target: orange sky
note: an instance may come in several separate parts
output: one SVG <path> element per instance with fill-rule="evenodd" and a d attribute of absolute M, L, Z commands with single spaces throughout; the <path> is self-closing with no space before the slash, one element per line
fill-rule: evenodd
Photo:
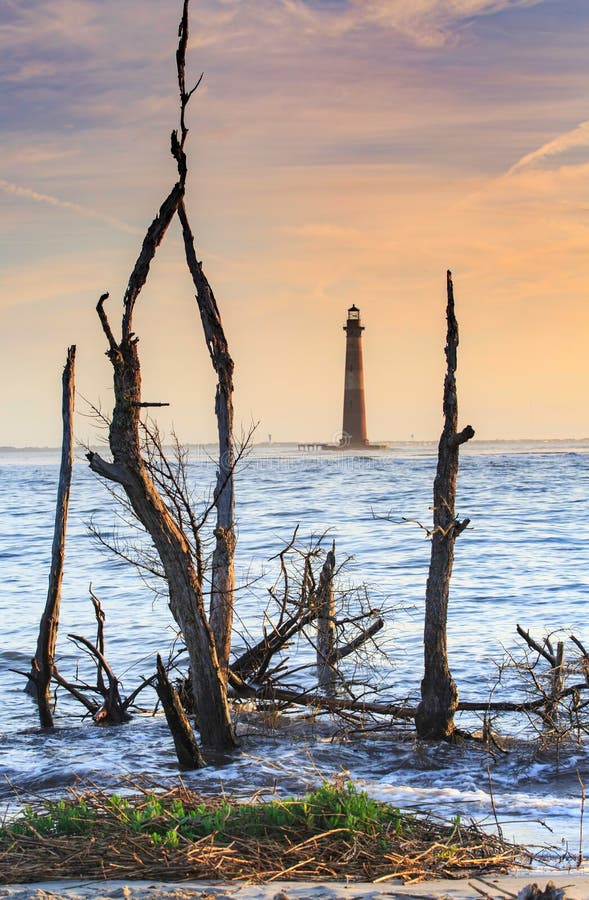
<path fill-rule="evenodd" d="M 480 439 L 589 437 L 587 393 L 589 150 L 588 76 L 589 8 L 583 0 L 256 0 L 193 0 L 190 69 L 206 76 L 190 107 L 188 202 L 203 264 L 217 295 L 236 365 L 236 416 L 244 427 L 259 420 L 258 440 L 328 440 L 341 429 L 346 308 L 356 302 L 363 318 L 368 430 L 372 440 L 436 439 L 440 432 L 446 268 L 452 268 L 461 334 L 458 375 L 461 425 L 472 424 Z M 110 291 L 113 324 L 144 231 L 176 176 L 167 145 L 177 117 L 174 57 L 179 4 L 142 0 L 33 0 L 26 4 L 8 1 L 0 23 L 2 264 L 0 291 L 3 401 L 0 445 L 58 444 L 60 375 L 68 344 L 78 344 L 77 379 L 80 394 L 108 409 L 113 395 L 103 339 L 94 309 L 100 293 Z M 146 399 L 172 402 L 161 423 L 192 443 L 214 439 L 214 384 L 176 227 L 160 249 L 149 283 L 137 306 Z M 80 414 L 76 429 L 81 440 L 94 440 L 91 423 Z"/>

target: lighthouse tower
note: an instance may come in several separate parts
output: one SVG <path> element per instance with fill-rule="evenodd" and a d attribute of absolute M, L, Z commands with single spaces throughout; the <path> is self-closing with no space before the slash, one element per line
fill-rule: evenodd
<path fill-rule="evenodd" d="M 342 436 L 340 442 L 340 447 L 348 447 L 352 449 L 364 447 L 368 445 L 365 410 L 362 341 L 362 332 L 365 328 L 361 325 L 359 309 L 354 305 L 348 309 L 348 317 L 344 330 L 346 334 L 346 350 L 344 396 Z"/>

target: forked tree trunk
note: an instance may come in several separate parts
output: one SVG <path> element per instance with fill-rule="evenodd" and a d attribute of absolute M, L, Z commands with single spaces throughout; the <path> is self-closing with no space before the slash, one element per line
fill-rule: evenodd
<path fill-rule="evenodd" d="M 151 405 L 142 402 L 140 365 L 136 338 L 132 329 L 134 305 L 147 278 L 151 263 L 172 219 L 177 213 L 184 195 L 187 166 L 184 147 L 188 131 L 185 122 L 186 107 L 195 88 L 188 92 L 185 85 L 185 57 L 188 40 L 188 0 L 184 0 L 176 58 L 180 96 L 180 134 L 172 132 L 171 150 L 178 166 L 179 178 L 147 232 L 125 294 L 120 343 L 116 341 L 104 310 L 105 293 L 100 299 L 97 310 L 109 347 L 107 354 L 113 366 L 115 404 L 109 435 L 113 463 L 105 462 L 98 454 L 89 453 L 88 458 L 94 471 L 122 485 L 137 517 L 150 535 L 161 560 L 168 584 L 170 609 L 182 631 L 188 652 L 197 721 L 203 743 L 215 749 L 230 749 L 236 744 L 227 701 L 225 680 L 220 667 L 214 638 L 205 611 L 202 581 L 197 572 L 186 536 L 171 516 L 155 486 L 140 453 L 139 416 L 141 407 Z"/>
<path fill-rule="evenodd" d="M 225 686 L 220 671 L 214 639 L 206 617 L 201 583 L 196 572 L 187 539 L 168 511 L 150 476 L 140 453 L 139 432 L 139 411 L 141 407 L 141 381 L 137 342 L 131 331 L 131 318 L 125 313 L 123 324 L 123 337 L 119 345 L 115 342 L 103 309 L 104 297 L 99 301 L 98 310 L 110 347 L 108 354 L 114 369 L 115 404 L 109 437 L 114 462 L 108 463 L 95 453 L 88 453 L 91 468 L 99 474 L 122 485 L 136 515 L 150 535 L 163 565 L 168 584 L 170 609 L 182 631 L 189 655 L 196 712 L 203 743 L 211 747 L 226 748 L 236 746 L 227 703 Z"/>
<path fill-rule="evenodd" d="M 424 675 L 421 685 L 421 700 L 416 713 L 415 721 L 418 735 L 423 738 L 441 740 L 449 738 L 454 730 L 454 715 L 458 702 L 458 691 L 449 669 L 447 649 L 447 619 L 449 588 L 453 565 L 455 540 L 468 523 L 467 519 L 460 522 L 455 518 L 455 501 L 460 445 L 474 436 L 474 431 L 470 425 L 457 434 L 458 410 L 455 372 L 457 367 L 458 327 L 455 315 L 452 278 L 449 270 L 447 276 L 447 340 L 445 350 L 447 365 L 443 400 L 444 426 L 438 449 L 438 461 L 433 493 L 433 528 L 429 574 L 426 590 L 424 640 Z"/>
<path fill-rule="evenodd" d="M 68 351 L 62 378 L 62 413 L 63 431 L 61 460 L 48 591 L 45 608 L 41 619 L 36 654 L 32 661 L 32 670 L 28 688 L 37 698 L 41 727 L 53 727 L 53 719 L 50 700 L 50 687 L 58 631 L 61 593 L 63 573 L 68 510 L 73 462 L 73 422 L 75 387 L 75 348 L 72 344 Z"/>
<path fill-rule="evenodd" d="M 132 320 L 129 308 L 132 304 L 127 301 L 123 321 L 123 336 L 119 345 L 115 341 L 103 308 L 106 295 L 100 299 L 97 309 L 109 344 L 108 355 L 114 370 L 115 405 L 109 436 L 113 462 L 107 463 L 98 454 L 90 452 L 88 456 L 91 468 L 99 474 L 122 485 L 137 517 L 151 536 L 163 566 L 168 584 L 170 609 L 183 633 L 189 656 L 196 713 L 203 744 L 217 748 L 228 748 L 236 745 L 227 702 L 225 685 L 219 666 L 214 639 L 206 617 L 202 587 L 196 571 L 187 539 L 168 511 L 148 472 L 140 452 L 139 429 L 139 412 L 142 405 L 140 365 L 137 349 L 137 339 L 131 330 Z M 130 286 L 137 271 L 137 265 L 130 280 Z M 130 287 L 126 296 L 134 295 Z"/>
<path fill-rule="evenodd" d="M 234 472 L 235 462 L 233 432 L 233 374 L 234 364 L 230 354 L 219 311 L 212 289 L 197 257 L 193 237 L 184 203 L 180 202 L 178 212 L 183 232 L 187 264 L 193 279 L 204 333 L 213 366 L 218 378 L 215 401 L 215 412 L 217 421 L 219 448 L 219 461 L 214 496 L 217 518 L 215 533 L 216 540 L 212 561 L 209 621 L 215 638 L 220 667 L 226 683 L 230 655 L 233 618 L 235 577 L 234 572 L 235 535 L 234 518 Z"/>

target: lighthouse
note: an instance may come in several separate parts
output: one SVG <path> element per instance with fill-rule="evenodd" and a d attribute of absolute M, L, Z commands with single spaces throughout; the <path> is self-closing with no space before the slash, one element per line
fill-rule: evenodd
<path fill-rule="evenodd" d="M 364 328 L 361 324 L 359 309 L 353 304 L 348 310 L 348 316 L 346 324 L 343 328 L 346 333 L 346 349 L 344 395 L 342 434 L 339 446 L 354 449 L 368 446 L 368 442 L 366 425 L 362 345 L 362 332 Z"/>

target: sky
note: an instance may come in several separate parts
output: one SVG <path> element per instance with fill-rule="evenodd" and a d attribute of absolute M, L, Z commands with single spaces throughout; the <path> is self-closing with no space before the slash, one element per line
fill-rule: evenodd
<path fill-rule="evenodd" d="M 362 316 L 368 433 L 372 441 L 436 440 L 440 435 L 445 333 L 445 272 L 453 272 L 460 340 L 458 370 L 460 427 L 470 423 L 481 440 L 589 437 L 588 371 L 589 175 L 589 3 L 581 0 L 192 0 L 187 81 L 205 76 L 189 107 L 187 204 L 200 259 L 216 294 L 235 365 L 237 430 L 258 423 L 255 441 L 330 441 L 342 428 L 346 309 L 355 302 Z M 59 445 L 61 373 L 69 344 L 77 344 L 77 438 L 93 444 L 97 438 L 90 407 L 112 408 L 112 375 L 95 307 L 101 293 L 111 292 L 107 307 L 115 331 L 120 328 L 121 300 L 144 233 L 177 177 L 168 142 L 179 120 L 175 57 L 181 0 L 3 0 L 0 16 L 0 375 L 2 387 L 1 445 Z M 176 222 L 172 224 L 135 311 L 146 401 L 171 403 L 159 418 L 164 431 L 196 444 L 215 439 L 214 384 Z"/>

